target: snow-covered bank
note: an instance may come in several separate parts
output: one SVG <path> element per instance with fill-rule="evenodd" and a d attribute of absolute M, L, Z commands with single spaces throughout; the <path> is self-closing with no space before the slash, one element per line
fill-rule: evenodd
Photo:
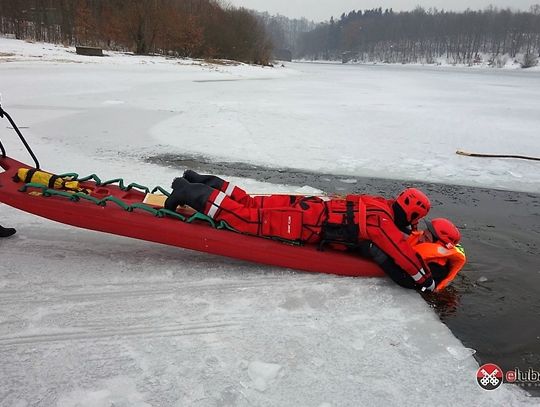
<path fill-rule="evenodd" d="M 494 392 L 483 391 L 476 383 L 477 362 L 417 294 L 401 289 L 382 279 L 353 279 L 294 273 L 62 226 L 1 206 L 1 223 L 20 229 L 15 237 L 0 241 L 0 406 L 205 406 L 514 405 L 536 405 L 518 387 L 504 385 Z M 126 56 L 117 55 L 83 64 L 54 60 L 41 43 L 23 45 L 41 47 L 41 58 L 0 63 L 0 88 L 4 95 L 4 106 L 23 129 L 45 169 L 57 172 L 97 173 L 103 179 L 120 177 L 145 184 L 166 186 L 179 170 L 145 163 L 143 157 L 164 152 L 201 154 L 233 161 L 238 159 L 275 166 L 294 166 L 353 174 L 420 178 L 532 189 L 540 176 L 529 163 L 476 161 L 453 156 L 453 148 L 475 148 L 490 139 L 501 148 L 522 147 L 532 154 L 540 146 L 530 129 L 537 129 L 535 78 L 517 75 L 499 76 L 369 69 L 297 65 L 279 70 L 246 66 L 203 66 L 178 64 L 162 58 L 141 57 L 140 63 L 117 63 Z M 23 160 L 28 158 L 3 120 L 0 135 L 9 153 Z M 291 186 L 275 186 L 238 178 L 248 190 L 275 191 L 296 190 Z M 21 42 L 0 40 L 0 52 L 6 53 Z M 518 186 L 511 170 L 525 178 Z"/>
<path fill-rule="evenodd" d="M 424 61 L 403 63 L 399 62 L 372 61 L 353 59 L 344 63 L 352 65 L 376 65 L 380 64 L 384 65 L 405 66 L 419 66 L 430 67 L 451 68 L 484 69 L 525 70 L 529 72 L 540 71 L 540 65 L 529 66 L 524 68 L 525 60 L 525 55 L 521 54 L 517 54 L 514 58 L 507 54 L 495 56 L 485 54 L 479 56 L 479 58 L 471 64 L 455 61 L 450 58 L 442 57 L 436 58 L 432 61 Z M 299 62 L 334 63 L 342 63 L 342 60 L 328 61 L 299 60 Z"/>

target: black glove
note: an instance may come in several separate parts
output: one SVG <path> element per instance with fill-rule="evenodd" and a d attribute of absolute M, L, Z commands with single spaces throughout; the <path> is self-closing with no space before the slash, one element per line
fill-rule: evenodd
<path fill-rule="evenodd" d="M 421 291 L 423 292 L 427 291 L 432 292 L 435 290 L 436 286 L 434 281 L 432 277 L 431 276 L 425 279 L 425 280 L 420 286 Z"/>

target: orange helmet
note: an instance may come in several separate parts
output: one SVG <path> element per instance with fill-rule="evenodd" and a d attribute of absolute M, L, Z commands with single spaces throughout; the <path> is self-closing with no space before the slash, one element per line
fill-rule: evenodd
<path fill-rule="evenodd" d="M 398 195 L 396 202 L 404 212 L 408 223 L 412 225 L 417 224 L 419 219 L 425 217 L 429 211 L 431 206 L 429 199 L 423 192 L 415 188 L 407 188 Z"/>
<path fill-rule="evenodd" d="M 443 218 L 435 218 L 430 221 L 426 220 L 426 224 L 427 228 L 432 235 L 435 240 L 441 242 L 448 248 L 453 247 L 460 243 L 461 236 L 460 232 L 456 226 L 452 222 L 447 219 Z"/>

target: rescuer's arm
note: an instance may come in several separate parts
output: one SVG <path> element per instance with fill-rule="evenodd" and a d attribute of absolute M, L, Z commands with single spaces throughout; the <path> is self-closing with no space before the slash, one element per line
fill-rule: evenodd
<path fill-rule="evenodd" d="M 383 252 L 394 261 L 396 265 L 408 274 L 422 291 L 432 291 L 436 288 L 428 267 L 407 242 L 405 236 L 390 219 L 380 217 L 369 221 L 367 227 L 369 236 L 372 242 Z"/>

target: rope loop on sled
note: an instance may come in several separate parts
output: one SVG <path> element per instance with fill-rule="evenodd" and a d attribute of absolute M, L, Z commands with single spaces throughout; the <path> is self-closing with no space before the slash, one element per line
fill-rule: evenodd
<path fill-rule="evenodd" d="M 223 221 L 217 223 L 209 217 L 197 211 L 192 215 L 188 217 L 182 214 L 163 208 L 157 209 L 147 204 L 141 203 L 128 204 L 115 196 L 111 195 L 101 199 L 92 196 L 85 192 L 66 191 L 55 189 L 43 184 L 28 182 L 23 185 L 19 190 L 21 192 L 26 192 L 32 195 L 40 195 L 45 198 L 54 197 L 59 197 L 66 198 L 76 203 L 82 200 L 91 202 L 99 206 L 106 207 L 108 203 L 114 204 L 128 212 L 133 212 L 137 210 L 145 211 L 156 217 L 161 218 L 170 217 L 186 223 L 192 223 L 196 221 L 200 221 L 207 222 L 212 228 L 221 229 L 236 230 Z M 128 191 L 135 188 L 145 193 L 152 193 L 159 192 L 166 196 L 170 196 L 170 193 L 160 186 L 156 186 L 151 190 L 146 186 L 136 183 L 125 184 L 122 178 L 110 180 L 104 182 L 95 174 L 80 178 L 77 173 L 67 173 L 57 176 L 60 178 L 68 178 L 73 181 L 85 182 L 86 181 L 92 181 L 99 187 L 115 184 L 123 191 Z M 40 190 L 28 192 L 29 189 Z"/>

